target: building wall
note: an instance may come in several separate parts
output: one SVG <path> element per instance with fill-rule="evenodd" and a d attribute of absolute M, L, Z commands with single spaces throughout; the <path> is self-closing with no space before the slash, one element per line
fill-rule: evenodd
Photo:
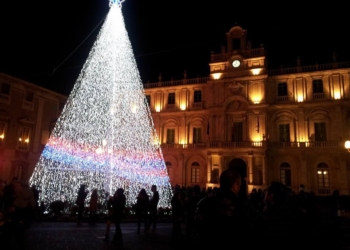
<path fill-rule="evenodd" d="M 54 125 L 67 98 L 64 96 L 16 78 L 0 73 L 0 168 L 0 179 L 9 181 L 16 176 L 23 180 L 28 181 L 52 130 Z"/>
<path fill-rule="evenodd" d="M 342 194 L 349 194 L 350 166 L 350 154 L 344 147 L 344 141 L 350 140 L 350 64 L 334 61 L 330 64 L 303 66 L 298 62 L 296 67 L 267 70 L 264 47 L 252 48 L 246 41 L 246 31 L 236 25 L 226 34 L 228 46 L 222 48 L 221 53 L 211 55 L 209 77 L 188 79 L 184 73 L 184 79 L 167 81 L 162 81 L 161 76 L 158 82 L 144 84 L 145 94 L 149 101 L 149 106 L 172 185 L 188 186 L 197 185 L 203 187 L 218 186 L 220 173 L 228 168 L 236 168 L 243 177 L 243 190 L 246 194 L 254 188 L 266 188 L 271 181 L 281 181 L 297 192 L 301 184 L 305 185 L 307 190 L 319 195 L 328 195 L 335 189 L 339 189 Z M 0 178 L 7 180 L 20 174 L 22 179 L 28 180 L 58 117 L 66 97 L 12 77 L 0 73 Z M 4 83 L 10 85 L 10 91 L 3 87 Z M 32 100 L 28 94 L 33 93 Z"/>
<path fill-rule="evenodd" d="M 250 192 L 251 188 L 265 188 L 272 181 L 281 181 L 291 188 L 297 192 L 301 184 L 305 185 L 307 190 L 319 195 L 328 195 L 335 189 L 339 189 L 342 194 L 349 194 L 349 167 L 350 155 L 344 147 L 344 141 L 350 139 L 350 86 L 349 82 L 350 64 L 335 61 L 326 65 L 301 66 L 299 61 L 295 68 L 284 68 L 273 70 L 266 70 L 264 47 L 253 49 L 245 42 L 246 31 L 236 25 L 226 34 L 228 43 L 221 53 L 211 55 L 210 74 L 208 78 L 183 79 L 145 84 L 145 93 L 150 100 L 150 107 L 165 159 L 170 170 L 172 185 L 192 186 L 197 184 L 202 187 L 218 185 L 218 177 L 222 171 L 230 167 L 237 168 L 244 177 L 246 191 Z M 241 48 L 233 48 L 231 42 L 238 38 L 241 43 Z M 201 128 L 200 140 L 195 141 L 195 128 Z M 175 94 L 175 102 L 169 106 L 168 99 L 170 93 Z M 169 140 L 168 130 L 174 130 L 174 140 Z M 195 102 L 196 91 L 201 91 L 201 100 Z M 198 173 L 193 168 L 199 169 L 199 178 L 190 177 Z M 234 63 L 237 59 L 241 63 Z"/>

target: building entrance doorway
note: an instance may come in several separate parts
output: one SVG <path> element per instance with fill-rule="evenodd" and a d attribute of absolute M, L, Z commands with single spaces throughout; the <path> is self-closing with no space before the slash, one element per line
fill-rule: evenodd
<path fill-rule="evenodd" d="M 239 197 L 245 199 L 247 198 L 247 180 L 246 182 L 247 176 L 247 166 L 245 161 L 239 158 L 235 158 L 229 162 L 229 164 L 228 168 L 236 171 L 241 175 L 242 181 L 239 193 Z"/>

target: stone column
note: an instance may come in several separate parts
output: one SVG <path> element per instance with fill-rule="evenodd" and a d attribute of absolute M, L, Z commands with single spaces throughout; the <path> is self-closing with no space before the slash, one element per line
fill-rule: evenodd
<path fill-rule="evenodd" d="M 212 157 L 209 153 L 207 156 L 207 183 L 210 183 L 211 179 L 212 167 Z"/>
<path fill-rule="evenodd" d="M 248 184 L 253 184 L 253 155 L 249 155 L 248 158 Z"/>

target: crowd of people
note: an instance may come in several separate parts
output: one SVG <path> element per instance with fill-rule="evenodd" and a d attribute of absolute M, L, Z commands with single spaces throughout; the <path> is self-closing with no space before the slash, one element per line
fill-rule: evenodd
<path fill-rule="evenodd" d="M 249 195 L 241 196 L 241 176 L 235 170 L 227 169 L 220 176 L 220 187 L 214 188 L 202 189 L 197 185 L 190 187 L 181 187 L 177 185 L 173 188 L 173 196 L 171 200 L 172 239 L 173 243 L 197 244 L 201 247 L 223 247 L 232 243 L 233 234 L 239 240 L 234 244 L 238 247 L 249 244 L 251 248 L 268 239 L 274 239 L 268 244 L 272 248 L 278 248 L 287 241 L 290 246 L 296 246 L 301 242 L 308 240 L 305 236 L 307 231 L 315 225 L 317 209 L 314 194 L 305 191 L 305 187 L 301 184 L 299 192 L 295 193 L 280 182 L 272 182 L 266 190 L 253 189 Z M 39 204 L 39 192 L 35 186 L 30 187 L 27 183 L 22 182 L 15 178 L 8 184 L 0 180 L 0 236 L 5 245 L 13 239 L 20 244 L 24 242 L 23 238 L 25 230 L 29 228 L 35 214 L 41 214 L 45 208 L 45 204 Z M 151 196 L 144 187 L 140 190 L 133 207 L 136 217 L 137 229 L 135 234 L 145 233 L 143 234 L 155 233 L 157 228 L 159 195 L 156 184 L 151 186 Z M 117 245 L 123 245 L 121 223 L 125 215 L 126 199 L 123 188 L 118 188 L 113 196 L 109 196 L 106 202 L 107 213 L 105 216 L 106 228 L 104 241 L 109 241 L 111 225 L 115 225 L 115 233 L 111 242 Z M 77 207 L 77 226 L 81 226 L 84 220 L 84 214 L 88 208 L 88 223 L 93 226 L 100 221 L 98 217 L 99 197 L 97 188 L 93 190 L 87 202 L 88 192 L 85 185 L 81 185 L 79 189 L 75 203 Z M 336 224 L 340 207 L 339 191 L 335 190 L 329 199 L 330 216 Z M 255 240 L 248 243 L 242 240 L 245 235 L 254 235 Z"/>

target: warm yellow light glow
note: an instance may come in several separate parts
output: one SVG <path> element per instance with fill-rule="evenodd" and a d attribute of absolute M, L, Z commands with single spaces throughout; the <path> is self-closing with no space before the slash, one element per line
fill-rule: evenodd
<path fill-rule="evenodd" d="M 334 93 L 334 99 L 338 100 L 339 98 L 340 100 L 340 93 L 338 92 L 336 93 Z"/>
<path fill-rule="evenodd" d="M 251 71 L 253 74 L 254 75 L 259 75 L 262 70 L 261 68 L 254 68 L 256 69 L 251 69 Z"/>
<path fill-rule="evenodd" d="M 223 73 L 215 73 L 213 74 L 212 75 L 213 79 L 217 80 L 221 78 L 222 74 Z"/>
<path fill-rule="evenodd" d="M 258 133 L 256 133 L 256 134 L 252 136 L 252 139 L 254 143 L 258 143 L 262 141 L 261 135 Z"/>
<path fill-rule="evenodd" d="M 298 102 L 303 102 L 304 99 L 302 95 L 299 95 L 298 98 Z"/>
<path fill-rule="evenodd" d="M 137 111 L 137 105 L 136 104 L 132 104 L 132 105 L 131 109 L 132 113 L 136 113 Z"/>
<path fill-rule="evenodd" d="M 325 175 L 329 173 L 326 171 L 323 172 L 324 176 Z"/>
<path fill-rule="evenodd" d="M 25 138 L 25 143 L 29 143 L 29 138 L 27 138 L 26 140 Z"/>
<path fill-rule="evenodd" d="M 0 139 L 4 139 L 4 134 L 1 134 L 0 137 Z"/>
<path fill-rule="evenodd" d="M 318 174 L 322 174 L 322 171 L 318 171 Z"/>
<path fill-rule="evenodd" d="M 184 140 L 180 140 L 180 144 L 184 145 L 185 144 Z"/>
<path fill-rule="evenodd" d="M 261 94 L 259 93 L 253 93 L 255 94 L 251 95 L 251 99 L 254 104 L 259 104 L 261 102 L 262 98 Z"/>
<path fill-rule="evenodd" d="M 19 138 L 20 143 L 22 140 L 22 138 Z"/>
<path fill-rule="evenodd" d="M 183 102 L 180 106 L 181 111 L 182 110 L 186 110 L 186 104 L 184 103 Z"/>
<path fill-rule="evenodd" d="M 155 108 L 156 112 L 160 112 L 161 108 L 160 110 L 160 105 L 157 105 Z"/>
<path fill-rule="evenodd" d="M 348 150 L 350 150 L 350 141 L 346 141 L 344 146 L 346 146 L 344 147 Z"/>

